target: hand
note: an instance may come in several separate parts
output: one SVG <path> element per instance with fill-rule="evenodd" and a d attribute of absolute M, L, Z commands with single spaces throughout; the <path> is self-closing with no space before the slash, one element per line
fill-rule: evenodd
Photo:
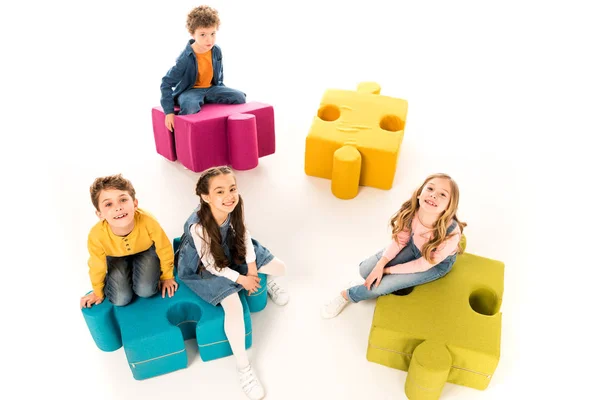
<path fill-rule="evenodd" d="M 91 305 L 97 305 L 101 304 L 105 297 L 101 297 L 97 296 L 94 292 L 91 292 L 91 293 L 87 295 L 82 297 L 80 300 L 80 308 L 89 308 L 93 306 Z"/>
<path fill-rule="evenodd" d="M 384 272 L 384 265 L 376 265 L 375 267 L 368 276 L 365 281 L 364 285 L 368 290 L 372 290 L 372 286 L 374 283 L 374 287 L 378 287 L 381 282 Z"/>
<path fill-rule="evenodd" d="M 255 261 L 248 263 L 248 270 L 246 275 L 249 276 L 258 276 L 257 266 Z"/>
<path fill-rule="evenodd" d="M 174 113 L 170 113 L 165 116 L 165 125 L 169 131 L 173 132 L 174 126 Z"/>
<path fill-rule="evenodd" d="M 260 284 L 260 279 L 258 276 L 254 276 L 248 275 L 249 276 L 240 275 L 238 279 L 238 283 L 240 284 L 251 294 L 255 293 L 261 287 Z"/>
<path fill-rule="evenodd" d="M 178 287 L 178 285 L 175 279 L 170 279 L 161 281 L 160 282 L 159 286 L 162 292 L 162 298 L 166 297 L 165 296 L 165 292 L 167 292 L 168 296 L 171 297 L 173 296 Z"/>

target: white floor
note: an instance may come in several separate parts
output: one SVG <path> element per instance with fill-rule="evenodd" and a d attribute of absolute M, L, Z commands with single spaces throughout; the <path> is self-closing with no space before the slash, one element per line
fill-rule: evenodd
<path fill-rule="evenodd" d="M 285 281 L 293 299 L 284 309 L 270 303 L 264 311 L 253 315 L 254 343 L 250 355 L 271 399 L 403 399 L 406 373 L 368 362 L 365 355 L 374 301 L 351 306 L 334 320 L 321 320 L 319 306 L 357 274 L 357 263 L 388 242 L 388 219 L 428 173 L 442 171 L 454 176 L 461 189 L 459 217 L 467 223 L 468 251 L 506 263 L 501 360 L 487 391 L 446 384 L 443 399 L 497 399 L 541 397 L 590 398 L 597 358 L 594 331 L 579 324 L 598 314 L 585 286 L 598 277 L 594 220 L 597 214 L 597 179 L 582 176 L 598 170 L 590 141 L 598 136 L 598 26 L 591 8 L 573 1 L 563 6 L 523 2 L 389 2 L 268 2 L 213 1 L 223 22 L 217 39 L 223 50 L 226 85 L 246 91 L 249 100 L 273 103 L 276 113 L 277 153 L 261 159 L 257 169 L 236 174 L 252 233 L 290 267 Z M 95 177 L 121 172 L 134 183 L 141 206 L 156 214 L 170 238 L 180 235 L 184 221 L 198 202 L 193 191 L 198 175 L 155 154 L 150 109 L 159 104 L 159 82 L 186 44 L 185 17 L 198 2 L 169 2 L 48 2 L 1 6 L 5 47 L 3 107 L 8 125 L 2 135 L 20 151 L 4 151 L 2 211 L 14 225 L 8 236 L 15 251 L 4 261 L 3 340 L 10 397 L 56 393 L 66 398 L 107 399 L 164 399 L 169 398 L 244 399 L 236 378 L 233 357 L 203 364 L 192 341 L 188 343 L 189 367 L 184 370 L 144 381 L 134 381 L 122 349 L 106 354 L 96 348 L 78 307 L 78 298 L 88 290 L 86 238 L 96 219 L 87 189 Z M 410 107 L 393 190 L 385 191 L 364 187 L 356 198 L 345 202 L 332 196 L 329 181 L 304 175 L 304 140 L 326 88 L 354 89 L 360 81 L 378 81 L 383 94 L 406 99 Z"/>

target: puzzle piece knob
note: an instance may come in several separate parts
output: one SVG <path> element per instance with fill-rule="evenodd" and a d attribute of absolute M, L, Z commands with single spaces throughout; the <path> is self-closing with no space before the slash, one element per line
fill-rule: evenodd
<path fill-rule="evenodd" d="M 381 89 L 380 85 L 375 82 L 360 82 L 357 88 L 358 93 L 359 92 L 373 94 L 380 94 Z"/>
<path fill-rule="evenodd" d="M 258 166 L 259 160 L 258 142 L 256 118 L 254 114 L 245 114 L 239 113 L 228 116 L 227 125 L 227 129 L 229 152 L 229 157 L 232 168 L 239 170 L 249 170 Z"/>
<path fill-rule="evenodd" d="M 351 199 L 357 196 L 361 171 L 361 165 L 362 157 L 359 151 L 353 146 L 347 145 L 338 149 L 334 153 L 331 188 L 333 194 L 340 199 Z"/>
<path fill-rule="evenodd" d="M 418 346 L 414 351 L 411 359 L 405 384 L 405 393 L 410 400 L 438 400 L 447 380 L 450 369 L 452 365 L 452 358 L 447 348 L 444 344 L 426 340 Z"/>
<path fill-rule="evenodd" d="M 117 350 L 122 346 L 121 332 L 114 313 L 114 307 L 106 297 L 100 305 L 94 305 L 90 308 L 83 308 L 82 313 L 94 341 L 99 349 L 103 351 L 110 352 Z"/>

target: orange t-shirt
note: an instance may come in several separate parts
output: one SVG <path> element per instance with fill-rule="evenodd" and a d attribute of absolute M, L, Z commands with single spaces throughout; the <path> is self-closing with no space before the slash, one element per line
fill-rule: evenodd
<path fill-rule="evenodd" d="M 194 86 L 194 88 L 207 88 L 211 86 L 211 82 L 213 77 L 212 56 L 212 49 L 202 54 L 195 52 L 196 58 L 197 60 L 198 72 Z"/>

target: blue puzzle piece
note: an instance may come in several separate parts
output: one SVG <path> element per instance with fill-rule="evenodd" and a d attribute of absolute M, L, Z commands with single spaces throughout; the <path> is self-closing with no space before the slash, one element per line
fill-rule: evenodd
<path fill-rule="evenodd" d="M 187 367 L 187 357 L 184 341 L 196 338 L 200 357 L 204 362 L 233 355 L 224 331 L 224 313 L 221 306 L 214 306 L 202 300 L 184 284 L 177 280 L 179 287 L 174 296 L 163 298 L 158 294 L 150 298 L 136 298 L 126 306 L 120 307 L 114 306 L 106 299 L 100 304 L 81 310 L 96 346 L 104 351 L 114 351 L 123 346 L 134 378 L 140 380 L 168 373 Z M 267 305 L 266 275 L 260 273 L 261 283 L 261 291 L 252 295 L 243 290 L 239 293 L 243 308 L 246 333 L 246 349 L 252 345 L 252 329 L 250 313 L 261 311 Z M 174 247 L 177 251 L 179 238 L 174 240 Z"/>

